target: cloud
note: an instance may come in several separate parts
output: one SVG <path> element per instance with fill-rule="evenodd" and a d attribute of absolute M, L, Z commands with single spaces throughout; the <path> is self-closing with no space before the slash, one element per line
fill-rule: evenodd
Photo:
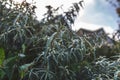
<path fill-rule="evenodd" d="M 36 12 L 36 13 L 38 16 L 37 15 L 38 19 L 40 19 L 44 16 L 43 15 L 46 11 L 45 7 L 46 5 L 50 5 L 54 7 L 54 8 L 61 7 L 59 6 L 64 5 L 62 7 L 64 11 L 68 10 L 68 7 L 69 9 L 71 5 L 72 7 L 72 3 L 78 2 L 81 0 L 35 0 L 36 2 L 37 7 Z M 84 14 L 82 12 L 82 8 L 81 10 L 81 14 Z"/>
<path fill-rule="evenodd" d="M 36 10 L 36 14 L 39 20 L 44 17 L 43 16 L 43 15 L 46 11 L 45 5 L 46 7 L 46 5 L 50 5 L 54 7 L 55 8 L 59 7 L 59 6 L 63 5 L 63 7 L 64 11 L 68 10 L 69 7 L 72 6 L 72 3 L 78 2 L 81 0 L 34 0 L 36 3 L 37 9 Z M 94 4 L 94 0 L 84 0 L 84 4 L 82 5 L 84 5 L 84 9 L 81 9 L 79 16 L 83 16 L 85 12 L 85 8 L 89 7 L 89 5 L 93 5 Z M 15 0 L 14 1 L 22 3 L 21 2 L 25 0 Z M 27 0 L 28 2 L 32 2 L 32 0 Z"/>
<path fill-rule="evenodd" d="M 78 30 L 79 28 L 83 28 L 93 30 L 103 27 L 104 27 L 105 31 L 108 33 L 112 33 L 114 31 L 111 26 L 111 25 L 115 27 L 116 25 L 114 24 L 117 24 L 113 21 L 115 21 L 113 17 L 115 17 L 114 15 L 112 18 L 112 13 L 113 15 L 112 11 L 109 10 L 110 6 L 105 0 L 84 0 L 84 9 L 81 9 L 80 13 L 75 22 L 75 24 L 73 28 L 74 30 Z M 79 0 L 33 0 L 36 1 L 37 8 L 36 10 L 36 14 L 39 20 L 43 17 L 43 15 L 46 11 L 45 6 L 48 5 L 52 5 L 54 7 L 58 7 L 62 5 L 63 3 L 63 9 L 66 10 L 72 5 L 72 3 L 81 1 Z M 15 1 L 21 2 L 24 0 L 16 0 Z M 26 0 L 29 1 L 33 1 L 31 0 Z M 108 5 L 108 9 L 107 7 Z M 107 24 L 109 25 L 106 25 Z"/>
<path fill-rule="evenodd" d="M 116 13 L 114 9 L 109 3 L 104 0 L 84 0 L 86 5 L 85 4 L 85 8 L 83 10 L 82 15 L 81 15 L 77 18 L 76 23 L 80 23 L 79 22 L 81 23 L 81 21 L 85 23 L 88 23 L 97 25 L 101 25 L 108 26 L 114 29 L 118 29 L 116 28 L 118 27 L 116 21 L 117 21 L 117 17 Z"/>
<path fill-rule="evenodd" d="M 93 5 L 95 4 L 95 1 L 93 0 L 84 0 L 84 1 L 87 7 L 88 6 L 90 5 L 88 4 Z"/>

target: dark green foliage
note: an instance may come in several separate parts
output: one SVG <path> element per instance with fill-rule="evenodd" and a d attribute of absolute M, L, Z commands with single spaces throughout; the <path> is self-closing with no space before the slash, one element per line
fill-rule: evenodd
<path fill-rule="evenodd" d="M 60 8 L 55 9 L 55 12 L 54 9 L 50 6 L 45 6 L 48 10 L 46 14 L 45 15 L 46 17 L 40 22 L 36 20 L 34 11 L 35 7 L 34 4 L 29 4 L 28 2 L 24 1 L 22 3 L 18 4 L 10 0 L 5 1 L 3 0 L 0 3 L 1 7 L 0 8 L 1 10 L 0 15 L 1 13 L 0 20 L 1 20 L 0 25 L 0 43 L 1 51 L 2 49 L 1 54 L 6 54 L 5 55 L 5 59 L 1 57 L 1 74 L 0 78 L 3 80 L 19 80 L 26 79 L 35 80 L 39 79 L 44 80 L 63 80 L 61 79 L 70 80 L 75 80 L 75 71 L 74 71 L 68 66 L 72 66 L 71 64 L 75 62 L 78 63 L 83 59 L 85 52 L 84 50 L 80 50 L 79 47 L 84 46 L 84 42 L 81 42 L 80 38 L 74 35 L 76 34 L 70 29 L 72 23 L 73 25 L 74 21 L 74 20 L 78 13 L 82 2 L 78 3 L 75 3 L 75 4 L 71 10 L 64 13 L 64 14 L 57 15 L 53 14 Z M 82 45 L 77 46 L 78 43 L 82 43 Z M 75 43 L 73 41 L 77 40 Z M 5 52 L 3 53 L 3 49 Z"/>
<path fill-rule="evenodd" d="M 104 79 L 103 75 L 101 74 L 109 75 L 110 73 L 110 78 L 118 78 L 115 76 L 119 73 L 118 69 L 113 70 L 111 75 L 111 71 L 104 72 L 104 69 L 105 71 L 107 66 L 110 69 L 106 69 L 109 70 L 111 69 L 112 62 L 113 63 L 119 59 L 116 59 L 115 57 L 115 61 L 110 61 L 105 58 L 101 58 L 99 59 L 100 56 L 95 56 L 99 53 L 96 52 L 97 50 L 98 47 L 101 42 L 102 39 L 98 40 L 97 37 L 95 41 L 90 41 L 90 39 L 86 37 L 80 37 L 71 29 L 71 25 L 74 24 L 75 19 L 77 15 L 80 10 L 80 8 L 83 8 L 82 1 L 73 4 L 70 9 L 62 14 L 56 14 L 57 12 L 60 8 L 59 7 L 54 9 L 53 7 L 49 5 L 45 7 L 49 10 L 45 13 L 44 17 L 40 22 L 36 20 L 35 12 L 35 8 L 34 4 L 31 4 L 25 1 L 19 4 L 17 4 L 10 0 L 3 0 L 1 1 L 0 2 L 0 53 L 0 80 L 91 80 L 95 80 L 99 77 Z M 118 54 L 119 52 L 119 45 L 115 45 L 113 49 L 117 49 Z M 97 48 L 95 44 L 95 42 L 100 41 L 97 45 Z M 113 65 L 113 67 L 118 68 L 118 65 Z M 110 66 L 108 63 L 109 61 L 111 64 Z M 108 78 L 104 78 L 109 80 Z M 98 62 L 101 61 L 103 62 Z"/>

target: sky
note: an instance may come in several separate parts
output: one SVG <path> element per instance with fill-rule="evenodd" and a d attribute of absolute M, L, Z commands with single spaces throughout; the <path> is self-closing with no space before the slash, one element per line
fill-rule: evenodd
<path fill-rule="evenodd" d="M 116 30 L 118 28 L 117 19 L 118 21 L 118 16 L 115 11 L 115 8 L 105 0 L 84 0 L 84 9 L 81 9 L 81 10 L 76 20 L 74 25 L 73 26 L 73 30 L 79 30 L 81 28 L 89 29 L 91 30 L 95 30 L 100 28 L 103 27 L 106 32 L 112 34 L 114 30 Z M 33 0 L 36 1 L 37 8 L 36 11 L 37 18 L 40 20 L 43 16 L 43 15 L 46 11 L 46 10 L 45 6 L 48 5 L 50 5 L 54 7 L 55 8 L 59 7 L 59 6 L 63 5 L 63 7 L 62 7 L 64 10 L 65 12 L 71 5 L 72 7 L 72 3 L 81 1 L 79 0 Z M 16 0 L 14 1 L 19 1 L 19 2 L 23 0 Z M 26 1 L 30 1 L 32 0 L 28 0 Z"/>
<path fill-rule="evenodd" d="M 85 0 L 85 4 L 86 4 L 84 9 L 83 11 L 83 15 L 78 17 L 76 23 L 76 29 L 77 29 L 79 24 L 81 23 L 85 26 L 86 24 L 86 28 L 95 29 L 100 27 L 104 27 L 107 32 L 117 29 L 118 25 L 117 24 L 117 19 L 118 17 L 115 11 L 115 8 L 110 5 L 109 3 L 104 0 L 89 0 L 89 2 L 86 1 L 88 0 Z"/>

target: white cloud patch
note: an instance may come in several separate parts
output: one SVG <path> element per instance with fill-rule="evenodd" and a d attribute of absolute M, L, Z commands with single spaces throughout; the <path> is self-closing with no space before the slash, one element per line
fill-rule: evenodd
<path fill-rule="evenodd" d="M 43 15 L 46 11 L 45 7 L 46 5 L 50 5 L 54 7 L 54 8 L 61 7 L 59 6 L 64 5 L 62 7 L 64 11 L 68 10 L 68 7 L 69 9 L 71 5 L 72 7 L 72 3 L 78 2 L 81 0 L 34 0 L 38 3 L 36 3 L 37 7 L 36 14 L 38 15 L 38 19 L 42 19 L 40 18 L 44 16 Z M 81 10 L 81 14 L 83 14 L 82 9 Z"/>
<path fill-rule="evenodd" d="M 87 7 L 88 6 L 90 5 L 88 4 L 93 5 L 95 4 L 95 1 L 93 0 L 84 0 L 84 1 Z"/>

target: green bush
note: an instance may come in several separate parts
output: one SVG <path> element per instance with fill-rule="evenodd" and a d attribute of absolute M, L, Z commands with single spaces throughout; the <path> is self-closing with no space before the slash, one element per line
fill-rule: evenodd
<path fill-rule="evenodd" d="M 1 1 L 0 2 L 0 80 L 90 80 L 94 79 L 92 80 L 102 79 L 100 78 L 107 80 L 112 79 L 116 79 L 118 78 L 119 70 L 119 65 L 117 64 L 119 60 L 119 57 L 114 57 L 114 61 L 98 56 L 97 51 L 96 53 L 97 49 L 102 49 L 97 47 L 93 44 L 97 42 L 92 41 L 92 43 L 88 38 L 84 37 L 79 37 L 75 32 L 71 30 L 71 25 L 74 24 L 74 21 L 80 9 L 80 8 L 84 7 L 82 5 L 83 0 L 78 3 L 74 3 L 72 7 L 67 11 L 62 14 L 56 14 L 57 12 L 60 8 L 55 9 L 50 6 L 50 5 L 45 7 L 49 10 L 45 13 L 45 17 L 40 21 L 39 22 L 36 18 L 35 11 L 36 6 L 25 1 L 21 3 L 16 3 L 11 0 L 3 0 Z M 117 53 L 115 52 L 116 50 L 119 54 L 119 48 L 120 46 L 116 43 L 112 52 Z M 100 43 L 101 42 L 98 42 L 98 47 Z M 105 72 L 103 71 L 108 70 Z M 101 53 L 103 52 L 102 50 Z"/>

